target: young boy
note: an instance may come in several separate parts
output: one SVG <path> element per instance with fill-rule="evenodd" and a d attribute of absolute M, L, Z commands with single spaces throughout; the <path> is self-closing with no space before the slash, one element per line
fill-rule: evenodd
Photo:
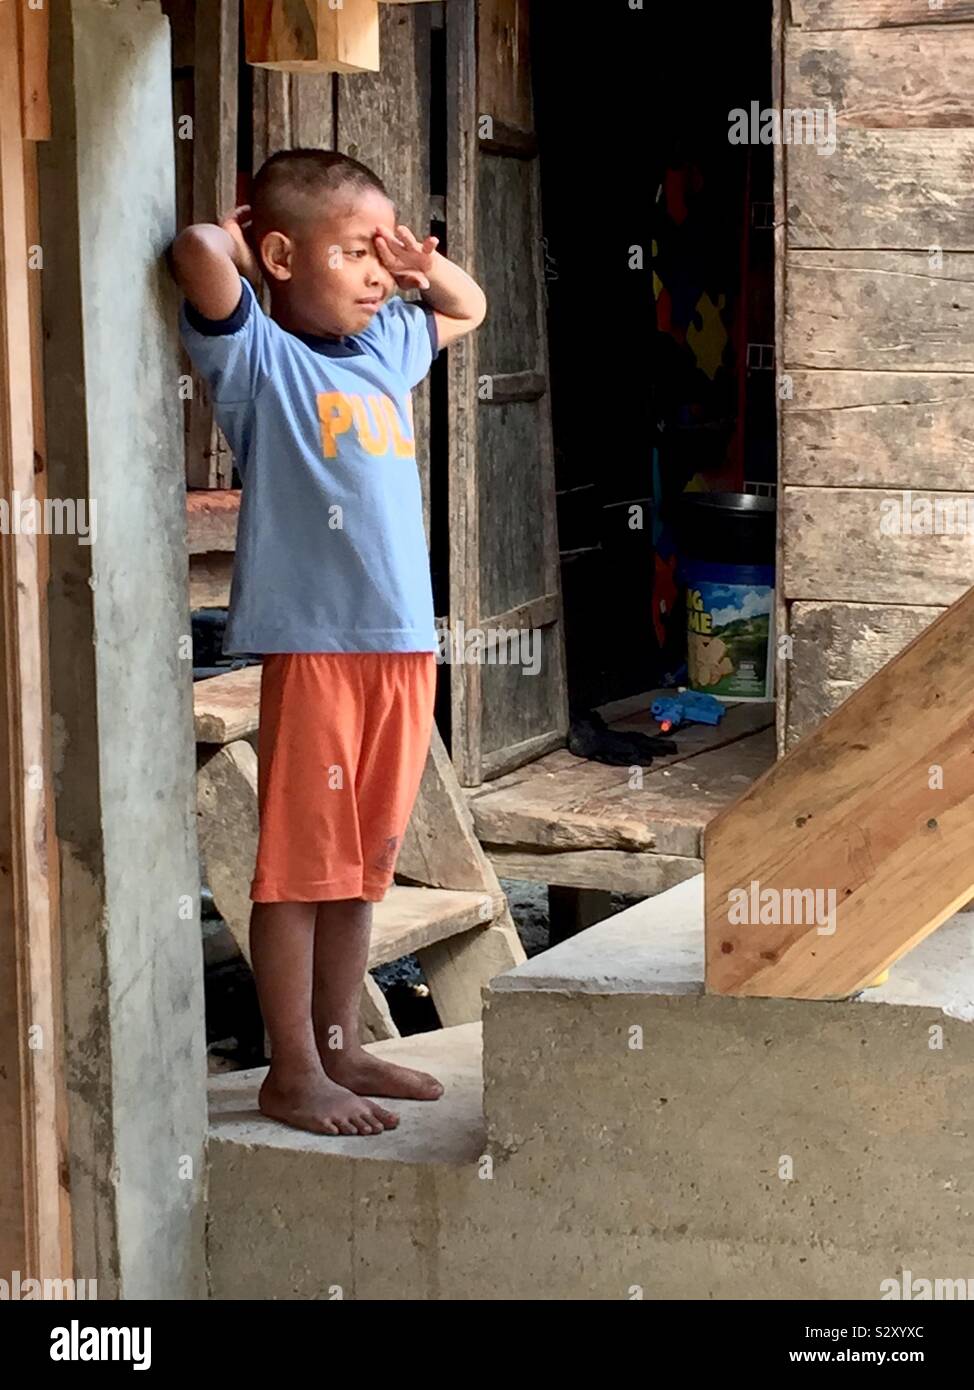
<path fill-rule="evenodd" d="M 233 449 L 243 486 L 225 651 L 262 653 L 259 765 L 260 837 L 252 891 L 252 962 L 272 1056 L 258 1100 L 262 1112 L 297 1128 L 334 1135 L 373 1135 L 398 1125 L 398 1116 L 368 1097 L 436 1100 L 443 1089 L 433 1077 L 379 1060 L 364 1051 L 358 1040 L 358 1013 L 368 954 L 372 907 L 387 891 L 423 771 L 431 736 L 437 647 L 410 398 L 439 350 L 480 325 L 487 309 L 483 292 L 467 274 L 395 221 L 395 209 L 378 177 L 358 161 L 330 151 L 294 150 L 273 155 L 255 177 L 252 203 L 217 225 L 191 226 L 172 243 L 170 264 L 186 299 L 179 319 L 184 345 L 209 388 L 218 422 Z M 271 317 L 264 315 L 254 293 L 262 272 L 270 289 Z M 421 305 L 393 297 L 396 287 L 420 289 Z"/>

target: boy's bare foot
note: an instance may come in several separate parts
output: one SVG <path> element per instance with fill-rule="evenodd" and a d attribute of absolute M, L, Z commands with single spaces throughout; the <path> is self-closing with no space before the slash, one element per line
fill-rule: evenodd
<path fill-rule="evenodd" d="M 321 1061 L 330 1079 L 358 1096 L 378 1096 L 397 1099 L 436 1100 L 443 1094 L 443 1085 L 431 1075 L 386 1061 L 360 1048 L 342 1051 L 324 1051 Z"/>
<path fill-rule="evenodd" d="M 275 1071 L 273 1063 L 260 1089 L 258 1100 L 259 1108 L 263 1114 L 296 1128 L 314 1133 L 332 1135 L 374 1135 L 397 1126 L 400 1118 L 392 1112 L 355 1094 L 348 1088 L 325 1075 L 323 1071 Z"/>

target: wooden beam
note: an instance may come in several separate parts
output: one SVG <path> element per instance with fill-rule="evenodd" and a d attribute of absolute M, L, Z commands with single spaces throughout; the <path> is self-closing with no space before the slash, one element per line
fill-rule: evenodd
<path fill-rule="evenodd" d="M 251 65 L 289 72 L 358 72 L 379 70 L 379 14 L 377 0 L 345 0 L 337 7 L 325 0 L 244 0 L 244 17 L 246 61 Z"/>
<path fill-rule="evenodd" d="M 56 895 L 52 891 L 49 860 L 54 848 L 54 828 L 50 818 L 50 735 L 45 664 L 46 614 L 37 536 L 20 532 L 3 536 L 0 548 L 0 662 L 0 748 L 6 772 L 0 797 L 0 913 L 9 927 L 0 936 L 0 1158 L 7 1175 L 0 1198 L 0 1271 L 16 1268 L 29 1277 L 63 1277 L 70 1274 L 70 1242 L 65 1226 L 68 1200 L 60 1182 L 63 1111 Z M 17 6 L 0 4 L 0 495 L 10 503 L 17 492 L 22 502 L 35 499 L 35 389 L 31 369 L 33 332 L 27 249 L 30 208 L 25 166 Z"/>
<path fill-rule="evenodd" d="M 477 628 L 481 614 L 480 517 L 479 477 L 477 465 L 478 431 L 478 334 L 470 334 L 452 345 L 447 356 L 448 404 L 448 471 L 450 559 L 451 627 Z M 476 272 L 477 93 L 476 32 L 477 12 L 474 0 L 451 0 L 445 11 L 447 70 L 447 242 L 451 259 L 472 274 Z M 482 670 L 476 662 L 451 680 L 451 756 L 461 785 L 477 785 L 482 779 Z"/>
<path fill-rule="evenodd" d="M 49 10 L 46 4 L 39 8 L 30 7 L 25 0 L 16 5 L 19 20 L 20 35 L 22 129 L 24 138 L 31 141 L 48 140 L 51 135 L 51 112 L 48 76 L 49 32 Z"/>
<path fill-rule="evenodd" d="M 974 590 L 969 591 L 706 828 L 705 837 L 707 991 L 720 994 L 819 999 L 845 998 L 865 986 L 974 897 L 974 862 L 969 849 L 974 815 L 974 645 Z"/>
<path fill-rule="evenodd" d="M 525 880 L 567 887 L 592 889 L 647 896 L 655 895 L 701 872 L 701 861 L 697 858 L 661 854 L 602 850 L 539 852 L 526 848 L 487 844 L 485 849 L 494 868 L 500 877 L 510 880 Z"/>
<path fill-rule="evenodd" d="M 236 205 L 238 103 L 237 98 L 238 50 L 238 0 L 209 0 L 196 5 L 193 83 L 193 130 L 192 153 L 193 204 L 192 221 L 215 223 Z M 227 488 L 232 480 L 232 459 L 229 446 L 215 423 L 212 405 L 203 378 L 193 370 L 193 395 L 188 404 L 187 437 L 187 483 L 193 487 Z"/>
<path fill-rule="evenodd" d="M 790 0 L 792 21 L 795 26 L 809 30 L 856 29 L 937 25 L 974 21 L 974 0 L 940 0 L 937 4 L 915 0 Z"/>

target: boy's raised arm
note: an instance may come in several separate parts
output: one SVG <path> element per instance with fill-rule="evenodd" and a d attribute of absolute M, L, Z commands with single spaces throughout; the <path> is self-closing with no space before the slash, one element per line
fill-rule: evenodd
<path fill-rule="evenodd" d="M 209 319 L 220 320 L 230 317 L 240 301 L 242 275 L 258 289 L 260 278 L 256 259 L 246 239 L 245 227 L 250 211 L 249 206 L 236 209 L 219 224 L 194 224 L 178 234 L 169 250 L 169 264 L 173 276 L 186 298 L 200 314 Z"/>

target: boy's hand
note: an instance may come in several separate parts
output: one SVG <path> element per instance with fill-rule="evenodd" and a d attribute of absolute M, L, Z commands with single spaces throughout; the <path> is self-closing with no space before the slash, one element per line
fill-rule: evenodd
<path fill-rule="evenodd" d="M 233 261 L 240 274 L 249 281 L 258 292 L 261 287 L 261 274 L 258 260 L 251 243 L 252 219 L 252 208 L 248 205 L 240 205 L 221 219 L 219 225 L 230 237 L 233 243 Z"/>
<path fill-rule="evenodd" d="M 400 289 L 430 289 L 429 276 L 434 264 L 434 256 L 440 239 L 429 235 L 421 244 L 406 225 L 398 225 L 394 232 L 391 228 L 379 227 L 376 232 L 374 238 L 380 261 L 393 277 Z"/>

